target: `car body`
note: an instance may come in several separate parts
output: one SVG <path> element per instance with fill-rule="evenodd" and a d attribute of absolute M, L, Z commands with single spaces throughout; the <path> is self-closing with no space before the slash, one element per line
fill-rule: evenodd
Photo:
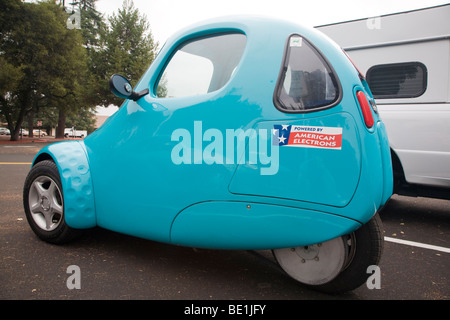
<path fill-rule="evenodd" d="M 10 130 L 6 128 L 0 128 L 0 135 L 10 135 Z"/>
<path fill-rule="evenodd" d="M 39 129 L 34 129 L 33 131 L 33 135 L 38 136 L 45 136 L 48 134 L 44 131 Z"/>
<path fill-rule="evenodd" d="M 85 130 L 77 130 L 73 128 L 66 128 L 64 134 L 65 137 L 67 138 L 71 137 L 78 138 L 83 138 L 87 136 L 87 131 Z"/>
<path fill-rule="evenodd" d="M 376 251 L 368 264 L 376 264 L 381 253 L 382 237 L 377 222 L 373 225 L 376 213 L 392 195 L 392 170 L 387 136 L 366 83 L 341 49 L 319 32 L 292 23 L 256 17 L 227 17 L 198 24 L 181 31 L 169 39 L 134 90 L 125 78 L 116 75 L 111 78 L 111 87 L 114 93 L 127 99 L 118 111 L 97 130 L 83 140 L 48 145 L 38 153 L 24 188 L 24 203 L 30 225 L 43 239 L 58 242 L 63 229 L 87 229 L 95 226 L 151 240 L 186 246 L 219 249 L 273 249 L 280 264 L 287 270 L 295 248 L 310 260 L 330 267 L 327 279 L 297 280 L 330 291 L 346 290 L 361 285 L 367 269 L 357 271 L 363 276 L 356 285 L 344 280 L 335 281 L 348 261 L 348 235 L 364 234 L 375 249 L 352 251 L 352 259 L 358 254 L 364 259 Z M 59 191 L 52 218 L 36 227 L 36 221 L 54 209 L 47 202 L 49 189 Z M 330 256 L 318 256 L 319 249 L 325 252 L 324 247 L 339 253 L 339 262 Z M 53 173 L 46 173 L 50 166 L 55 168 Z M 376 232 L 367 232 L 368 225 Z M 54 187 L 41 188 L 46 183 Z M 376 233 L 376 239 L 368 239 Z"/>

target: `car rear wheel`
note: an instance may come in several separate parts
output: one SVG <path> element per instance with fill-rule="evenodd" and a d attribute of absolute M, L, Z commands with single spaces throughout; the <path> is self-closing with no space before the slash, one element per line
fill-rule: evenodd
<path fill-rule="evenodd" d="M 367 272 L 368 267 L 372 265 L 378 265 L 382 255 L 383 247 L 382 222 L 377 214 L 366 224 L 351 234 L 333 239 L 322 243 L 306 246 L 273 250 L 274 255 L 281 268 L 290 276 L 296 280 L 318 291 L 335 294 L 350 291 L 357 288 L 366 282 L 369 275 Z"/>
<path fill-rule="evenodd" d="M 81 234 L 81 230 L 71 228 L 66 223 L 64 217 L 64 200 L 62 190 L 61 182 L 57 166 L 53 161 L 46 160 L 36 164 L 30 171 L 25 181 L 23 195 L 24 206 L 26 217 L 31 228 L 39 238 L 50 243 L 59 244 L 65 243 L 77 237 Z"/>

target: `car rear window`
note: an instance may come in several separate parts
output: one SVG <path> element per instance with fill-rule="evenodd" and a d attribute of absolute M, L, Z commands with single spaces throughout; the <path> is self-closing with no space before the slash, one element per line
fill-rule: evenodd
<path fill-rule="evenodd" d="M 426 91 L 427 85 L 427 69 L 422 63 L 416 62 L 409 62 L 405 63 L 401 63 L 378 65 L 372 67 L 368 70 L 366 78 L 373 95 L 375 99 L 402 98 L 413 98 L 421 96 Z"/>
<path fill-rule="evenodd" d="M 333 106 L 339 100 L 339 87 L 337 79 L 332 69 L 319 51 L 305 39 L 298 35 L 292 35 L 288 40 L 285 55 L 285 59 L 280 73 L 274 98 L 274 102 L 278 109 L 284 112 L 309 112 Z"/>

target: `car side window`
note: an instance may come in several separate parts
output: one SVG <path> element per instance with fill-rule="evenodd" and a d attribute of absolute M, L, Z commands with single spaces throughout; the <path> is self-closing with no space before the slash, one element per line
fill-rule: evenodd
<path fill-rule="evenodd" d="M 171 98 L 192 96 L 205 94 L 222 88 L 230 79 L 240 60 L 244 51 L 246 43 L 246 35 L 238 33 L 232 33 L 228 34 L 223 34 L 192 40 L 180 46 L 170 60 L 164 70 L 160 78 L 156 87 L 156 95 L 160 98 Z"/>
<path fill-rule="evenodd" d="M 283 66 L 279 76 L 277 87 L 274 100 L 275 104 L 281 111 L 288 112 L 307 112 L 332 106 L 339 99 L 339 87 L 337 78 L 329 65 L 320 53 L 305 39 L 298 35 L 292 35 L 288 41 Z"/>
<path fill-rule="evenodd" d="M 372 67 L 368 70 L 366 78 L 373 95 L 375 99 L 402 98 L 413 98 L 421 96 L 427 90 L 427 69 L 424 64 L 417 62 L 408 62 L 406 63 L 401 63 L 378 65 Z"/>

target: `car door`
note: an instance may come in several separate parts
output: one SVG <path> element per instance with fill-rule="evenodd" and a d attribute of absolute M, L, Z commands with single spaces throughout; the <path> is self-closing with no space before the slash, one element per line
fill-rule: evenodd
<path fill-rule="evenodd" d="M 116 231 L 162 241 L 169 241 L 169 229 L 178 211 L 192 204 L 214 198 L 223 197 L 236 166 L 236 162 L 227 160 L 218 139 L 225 137 L 227 129 L 245 127 L 255 115 L 251 114 L 236 117 L 240 96 L 231 94 L 229 83 L 237 69 L 246 45 L 246 35 L 235 32 L 226 32 L 194 37 L 175 45 L 158 60 L 161 65 L 152 93 L 136 101 L 127 100 L 120 110 L 98 130 L 85 139 L 90 161 L 95 188 L 97 219 L 98 225 Z"/>

